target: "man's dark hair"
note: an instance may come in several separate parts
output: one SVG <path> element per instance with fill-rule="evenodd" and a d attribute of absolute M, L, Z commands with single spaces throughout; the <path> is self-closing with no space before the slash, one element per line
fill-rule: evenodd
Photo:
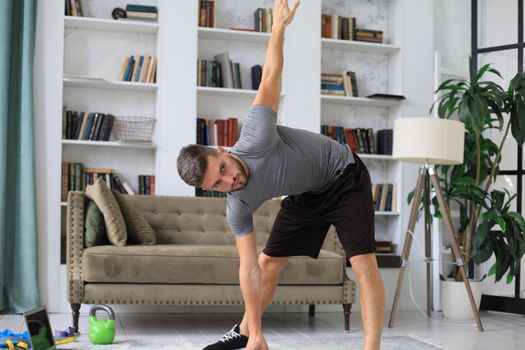
<path fill-rule="evenodd" d="M 218 157 L 218 152 L 213 148 L 201 145 L 191 144 L 182 148 L 177 159 L 177 167 L 179 174 L 185 183 L 191 186 L 197 187 L 201 187 L 208 164 L 208 156 Z"/>

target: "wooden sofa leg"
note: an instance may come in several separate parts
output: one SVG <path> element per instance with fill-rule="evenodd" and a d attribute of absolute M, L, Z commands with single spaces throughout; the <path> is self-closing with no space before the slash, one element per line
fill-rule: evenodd
<path fill-rule="evenodd" d="M 350 331 L 350 314 L 352 306 L 352 304 L 343 304 L 344 313 L 345 331 L 348 332 Z"/>
<path fill-rule="evenodd" d="M 309 305 L 309 315 L 310 317 L 314 317 L 315 315 L 315 305 Z"/>
<path fill-rule="evenodd" d="M 81 304 L 75 303 L 71 303 L 72 314 L 73 318 L 73 326 L 75 333 L 79 333 L 78 328 L 79 317 Z"/>

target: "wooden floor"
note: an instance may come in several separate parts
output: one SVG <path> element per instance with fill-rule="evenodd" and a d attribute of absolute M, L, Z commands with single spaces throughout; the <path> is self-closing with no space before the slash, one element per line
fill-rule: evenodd
<path fill-rule="evenodd" d="M 449 350 L 489 350 L 521 349 L 525 348 L 525 316 L 482 311 L 481 318 L 486 332 L 479 332 L 475 326 L 474 321 L 460 321 L 444 319 L 439 312 L 433 316 L 433 320 L 428 320 L 419 311 L 404 311 L 398 313 L 395 327 L 391 329 L 385 327 L 383 335 L 408 335 Z M 123 339 L 131 335 L 136 336 L 160 337 L 164 335 L 189 340 L 203 346 L 215 341 L 235 323 L 239 321 L 240 314 L 120 314 L 117 318 L 117 336 Z M 285 337 L 327 338 L 343 335 L 343 313 L 317 312 L 315 318 L 310 318 L 307 313 L 272 313 L 266 314 L 263 321 L 266 339 Z M 0 331 L 7 328 L 15 332 L 22 332 L 25 328 L 22 317 L 18 315 L 0 315 Z M 53 328 L 62 330 L 71 325 L 71 316 L 67 314 L 51 314 L 50 318 Z M 353 312 L 351 316 L 351 335 L 362 336 L 363 329 L 359 313 Z M 89 326 L 87 316 L 82 314 L 80 321 L 80 331 L 85 333 Z M 388 319 L 388 313 L 385 317 L 385 323 Z"/>

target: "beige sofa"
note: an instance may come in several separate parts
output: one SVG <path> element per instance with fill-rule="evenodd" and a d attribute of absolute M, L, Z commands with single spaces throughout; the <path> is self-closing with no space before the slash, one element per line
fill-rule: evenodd
<path fill-rule="evenodd" d="M 169 305 L 237 305 L 243 303 L 238 276 L 239 261 L 234 238 L 227 224 L 225 213 L 225 199 L 215 198 L 160 196 L 128 196 L 128 200 L 149 222 L 156 234 L 157 244 L 152 246 L 138 245 L 129 245 L 122 247 L 107 245 L 84 248 L 84 218 L 87 199 L 82 192 L 70 192 L 67 205 L 67 259 L 68 299 L 72 306 L 74 329 L 78 330 L 79 309 L 82 303 Z M 283 271 L 273 304 L 299 304 L 310 305 L 310 315 L 314 316 L 316 304 L 342 304 L 345 317 L 345 330 L 349 331 L 349 318 L 351 306 L 355 299 L 355 283 L 347 277 L 343 250 L 332 226 L 317 260 L 306 257 L 294 257 Z M 271 200 L 262 205 L 253 216 L 259 249 L 263 248 L 280 206 L 279 200 Z"/>

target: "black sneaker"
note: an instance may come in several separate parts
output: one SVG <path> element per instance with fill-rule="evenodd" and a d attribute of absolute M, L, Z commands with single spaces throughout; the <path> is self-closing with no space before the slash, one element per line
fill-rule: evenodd
<path fill-rule="evenodd" d="M 204 348 L 203 350 L 227 350 L 240 349 L 245 348 L 248 342 L 248 337 L 240 334 L 240 328 L 236 323 L 233 328 L 222 337 L 219 341 Z"/>

